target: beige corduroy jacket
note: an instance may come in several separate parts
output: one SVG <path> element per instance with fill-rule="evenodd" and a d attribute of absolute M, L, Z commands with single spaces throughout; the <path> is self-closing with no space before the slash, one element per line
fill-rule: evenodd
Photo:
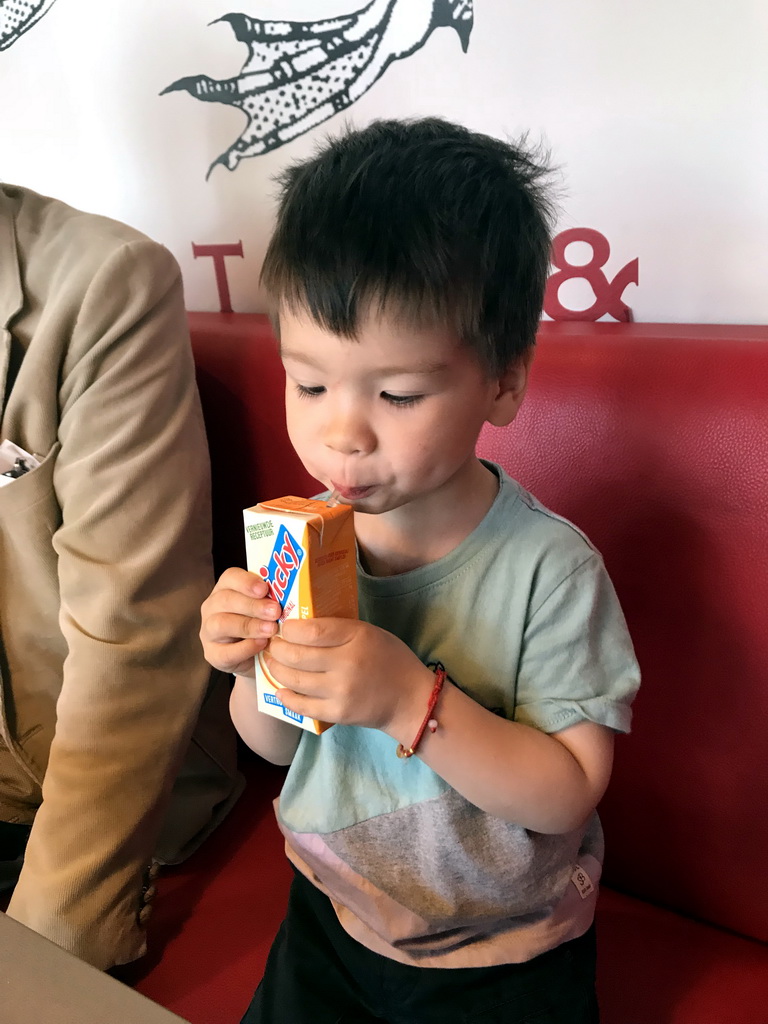
<path fill-rule="evenodd" d="M 211 588 L 208 458 L 177 264 L 167 250 L 130 228 L 14 186 L 0 184 L 0 440 L 10 440 L 42 459 L 40 467 L 0 489 L 0 821 L 34 823 L 22 872 L 8 913 L 96 966 L 106 968 L 140 957 L 145 948 L 147 870 L 154 854 L 167 861 L 180 859 L 198 843 L 238 795 L 234 735 L 228 721 L 226 680 L 211 682 L 198 639 L 200 604 Z M 171 799 L 171 786 L 183 758 L 185 762 Z"/>

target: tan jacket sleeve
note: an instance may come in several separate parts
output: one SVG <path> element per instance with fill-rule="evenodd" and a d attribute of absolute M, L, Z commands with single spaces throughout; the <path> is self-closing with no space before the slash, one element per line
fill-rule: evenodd
<path fill-rule="evenodd" d="M 54 738 L 43 786 L 43 800 L 32 830 L 23 871 L 9 907 L 12 916 L 101 969 L 127 962 L 145 952 L 145 932 L 138 918 L 144 874 L 149 865 L 174 776 L 187 743 L 209 675 L 198 642 L 199 605 L 211 588 L 208 459 L 178 269 L 170 253 L 154 243 L 140 240 L 119 245 L 88 284 L 74 323 L 61 323 L 72 334 L 63 366 L 50 371 L 61 376 L 59 444 L 53 481 L 63 519 L 54 536 L 61 599 L 60 626 L 68 646 Z"/>

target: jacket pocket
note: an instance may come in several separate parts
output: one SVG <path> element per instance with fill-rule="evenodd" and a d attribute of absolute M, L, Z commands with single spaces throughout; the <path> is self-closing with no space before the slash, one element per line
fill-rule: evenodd
<path fill-rule="evenodd" d="M 27 512 L 40 502 L 49 497 L 53 491 L 53 474 L 57 457 L 61 446 L 57 441 L 42 461 L 39 466 L 15 480 L 10 484 L 0 487 L 0 523 L 7 524 L 10 518 Z M 50 525 L 52 533 L 57 524 L 55 515 Z M 50 502 L 51 507 L 56 502 Z"/>
<path fill-rule="evenodd" d="M 56 702 L 61 686 L 62 665 L 66 654 L 66 646 L 58 625 L 59 608 L 58 561 L 53 545 L 53 536 L 61 520 L 61 513 L 53 487 L 53 474 L 60 445 L 56 443 L 38 467 L 0 489 L 0 733 L 6 750 L 0 750 L 0 774 L 11 775 L 16 782 L 12 786 L 7 778 L 1 792 L 15 794 L 15 804 L 39 803 L 39 785 L 47 765 L 48 751 L 55 728 Z"/>

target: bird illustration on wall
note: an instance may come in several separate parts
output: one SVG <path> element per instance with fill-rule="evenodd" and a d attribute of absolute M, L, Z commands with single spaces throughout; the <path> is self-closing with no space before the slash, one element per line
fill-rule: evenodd
<path fill-rule="evenodd" d="M 437 28 L 450 27 L 457 32 L 463 51 L 467 51 L 473 24 L 473 0 L 373 0 L 354 13 L 315 21 L 267 21 L 232 12 L 216 20 L 230 24 L 237 40 L 246 44 L 249 54 L 239 76 L 219 81 L 203 75 L 181 78 L 162 92 L 185 91 L 198 100 L 236 106 L 244 112 L 249 122 L 233 145 L 213 162 L 208 175 L 218 163 L 234 171 L 240 160 L 272 151 L 354 104 L 379 78 L 393 61 L 406 58 L 421 48 Z"/>
<path fill-rule="evenodd" d="M 47 11 L 56 0 L 0 0 L 0 50 L 6 49 L 16 42 L 20 36 L 35 24 Z"/>

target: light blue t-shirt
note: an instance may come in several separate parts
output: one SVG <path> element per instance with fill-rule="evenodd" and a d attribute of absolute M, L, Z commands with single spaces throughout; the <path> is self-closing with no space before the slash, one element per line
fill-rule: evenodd
<path fill-rule="evenodd" d="M 578 864 L 602 862 L 602 836 L 596 816 L 581 829 L 563 836 L 542 836 L 488 814 L 468 802 L 418 758 L 397 759 L 395 741 L 378 730 L 337 725 L 320 736 L 304 733 L 281 794 L 278 815 L 292 861 L 334 899 L 343 926 L 367 945 L 402 961 L 459 966 L 524 959 L 584 930 L 585 906 L 576 902 L 570 920 L 560 904 L 575 902 L 568 885 Z M 440 560 L 394 577 L 373 577 L 358 568 L 361 618 L 398 635 L 426 664 L 441 661 L 453 682 L 484 707 L 507 718 L 553 733 L 587 719 L 623 733 L 630 729 L 630 705 L 639 684 L 639 673 L 621 609 L 599 554 L 575 526 L 546 509 L 497 466 L 487 464 L 499 476 L 499 492 L 484 520 L 458 547 Z"/>

